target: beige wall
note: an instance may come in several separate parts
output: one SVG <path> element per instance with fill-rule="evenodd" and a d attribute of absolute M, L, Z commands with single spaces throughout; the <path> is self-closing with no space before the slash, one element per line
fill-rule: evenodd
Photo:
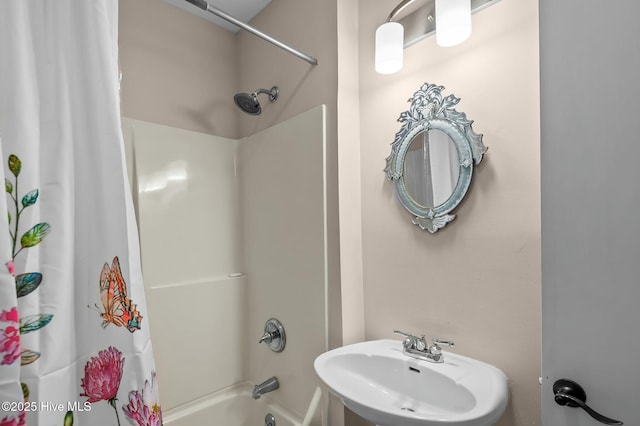
<path fill-rule="evenodd" d="M 340 251 L 342 318 L 342 328 L 343 344 L 350 344 L 364 340 L 364 299 L 362 259 L 362 228 L 360 151 L 361 147 L 360 132 L 359 93 L 358 38 L 358 0 L 342 1 L 338 3 L 337 19 L 338 23 L 338 116 L 339 186 L 340 220 Z"/>
<path fill-rule="evenodd" d="M 283 42 L 318 59 L 318 65 L 314 66 L 267 42 L 245 31 L 238 32 L 238 91 L 250 92 L 258 88 L 271 88 L 274 84 L 280 87 L 279 99 L 271 105 L 266 97 L 259 96 L 264 109 L 260 116 L 242 115 L 239 120 L 241 136 L 247 136 L 285 120 L 321 104 L 329 105 L 331 110 L 330 125 L 335 128 L 335 108 L 337 92 L 337 50 L 335 13 L 336 7 L 335 1 L 297 0 L 275 0 L 250 22 L 254 27 Z"/>
<path fill-rule="evenodd" d="M 238 85 L 237 72 L 236 35 L 160 0 L 124 0 L 119 2 L 119 57 L 122 74 L 121 91 L 121 102 L 122 116 L 232 138 L 239 138 L 238 119 L 241 113 L 233 107 L 233 96 Z"/>
<path fill-rule="evenodd" d="M 373 70 L 374 32 L 398 1 L 384 0 L 360 5 L 360 85 L 363 251 L 366 340 L 393 337 L 393 328 L 456 341 L 455 352 L 476 358 L 500 367 L 509 377 L 511 402 L 499 426 L 539 425 L 540 304 L 539 102 L 537 0 L 503 0 L 473 16 L 473 34 L 469 40 L 456 48 L 439 48 L 431 37 L 405 50 L 405 67 L 400 73 L 389 76 L 378 75 Z M 467 200 L 457 209 L 458 218 L 435 236 L 424 232 L 412 224 L 410 215 L 399 203 L 383 171 L 393 138 L 401 125 L 395 121 L 410 104 L 406 102 L 424 81 L 445 86 L 445 96 L 452 93 L 461 98 L 459 109 L 474 121 L 474 131 L 482 133 L 489 150 L 476 172 Z"/>

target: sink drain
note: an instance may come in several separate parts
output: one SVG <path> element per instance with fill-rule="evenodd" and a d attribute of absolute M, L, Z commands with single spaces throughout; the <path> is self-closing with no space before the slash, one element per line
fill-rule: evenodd
<path fill-rule="evenodd" d="M 404 411 L 415 412 L 415 410 L 409 407 L 403 407 L 400 409 Z"/>

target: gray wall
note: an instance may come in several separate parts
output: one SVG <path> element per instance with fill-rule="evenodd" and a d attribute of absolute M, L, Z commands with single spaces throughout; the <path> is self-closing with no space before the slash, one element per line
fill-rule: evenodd
<path fill-rule="evenodd" d="M 541 125 L 543 350 L 542 425 L 552 426 L 597 424 L 578 410 L 568 410 L 554 404 L 551 387 L 554 381 L 562 376 L 579 381 L 586 389 L 589 403 L 607 415 L 624 420 L 625 424 L 640 424 L 640 416 L 637 412 L 637 392 L 617 393 L 621 386 L 637 384 L 640 379 L 634 359 L 639 351 L 637 303 L 640 298 L 640 224 L 636 216 L 640 209 L 639 170 L 640 147 L 637 126 L 640 109 L 640 53 L 638 49 L 640 4 L 637 0 L 597 1 L 540 0 Z"/>

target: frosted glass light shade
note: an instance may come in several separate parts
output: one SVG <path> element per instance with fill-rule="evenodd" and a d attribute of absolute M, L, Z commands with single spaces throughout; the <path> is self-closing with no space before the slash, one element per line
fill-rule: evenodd
<path fill-rule="evenodd" d="M 471 0 L 435 0 L 436 29 L 436 41 L 439 46 L 446 47 L 454 46 L 461 43 L 469 37 L 472 31 L 471 16 Z"/>
<path fill-rule="evenodd" d="M 402 25 L 396 22 L 388 22 L 378 27 L 376 31 L 375 42 L 375 71 L 381 74 L 391 74 L 397 72 L 402 68 L 403 62 L 404 29 Z"/>

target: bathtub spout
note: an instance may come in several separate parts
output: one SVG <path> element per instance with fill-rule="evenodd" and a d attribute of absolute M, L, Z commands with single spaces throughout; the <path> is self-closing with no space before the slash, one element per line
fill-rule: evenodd
<path fill-rule="evenodd" d="M 279 383 L 277 378 L 274 376 L 257 385 L 255 385 L 252 396 L 255 399 L 259 399 L 261 395 L 275 390 L 279 388 Z"/>

